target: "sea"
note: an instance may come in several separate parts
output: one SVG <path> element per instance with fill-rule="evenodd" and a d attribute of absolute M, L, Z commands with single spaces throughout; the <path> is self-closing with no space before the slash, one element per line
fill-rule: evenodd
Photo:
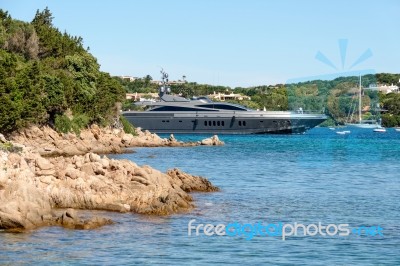
<path fill-rule="evenodd" d="M 400 133 L 391 128 L 385 133 L 376 133 L 369 129 L 352 129 L 350 134 L 340 135 L 328 128 L 315 128 L 302 135 L 221 135 L 220 139 L 226 142 L 224 146 L 196 147 L 134 148 L 132 153 L 109 156 L 114 158 L 131 160 L 140 165 L 149 165 L 162 171 L 177 167 L 189 173 L 206 177 L 222 191 L 211 193 L 192 193 L 196 207 L 189 212 L 167 216 L 149 216 L 130 213 L 125 214 L 99 211 L 81 211 L 82 216 L 94 214 L 108 217 L 114 220 L 115 224 L 89 231 L 71 230 L 58 227 L 46 227 L 22 233 L 0 233 L 0 265 L 54 265 L 204 265 L 208 264 L 255 265 L 400 265 Z M 202 139 L 211 135 L 176 135 L 177 140 L 194 141 Z"/>

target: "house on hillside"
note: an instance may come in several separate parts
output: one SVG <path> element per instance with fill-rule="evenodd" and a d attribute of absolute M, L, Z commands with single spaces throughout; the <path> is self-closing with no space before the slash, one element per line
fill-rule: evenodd
<path fill-rule="evenodd" d="M 235 94 L 232 92 L 229 94 L 222 93 L 218 93 L 214 92 L 213 94 L 209 94 L 208 97 L 211 99 L 220 100 L 218 101 L 235 100 L 240 100 L 238 101 L 245 100 L 251 100 L 251 97 L 245 95 L 239 94 Z"/>

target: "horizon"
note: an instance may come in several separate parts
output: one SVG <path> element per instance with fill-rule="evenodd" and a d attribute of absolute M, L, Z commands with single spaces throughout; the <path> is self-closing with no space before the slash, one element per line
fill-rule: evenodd
<path fill-rule="evenodd" d="M 172 80 L 180 80 L 184 74 L 188 82 L 234 87 L 249 87 L 278 84 L 286 84 L 291 80 L 304 79 L 369 69 L 377 73 L 400 73 L 400 55 L 397 51 L 397 25 L 389 18 L 395 18 L 400 8 L 400 2 L 389 0 L 379 2 L 371 1 L 362 2 L 358 1 L 315 2 L 286 0 L 278 3 L 261 1 L 219 1 L 185 2 L 177 0 L 165 2 L 159 1 L 138 1 L 114 3 L 87 1 L 83 2 L 73 1 L 66 2 L 41 0 L 33 2 L 16 0 L 4 2 L 1 8 L 8 12 L 13 18 L 29 22 L 33 19 L 37 9 L 42 10 L 47 6 L 54 16 L 53 25 L 63 32 L 82 37 L 85 47 L 90 47 L 90 52 L 97 58 L 102 70 L 114 76 L 131 76 L 142 77 L 148 74 L 155 80 L 159 80 L 159 72 L 162 67 L 168 72 Z M 97 7 L 94 13 L 93 4 Z"/>
<path fill-rule="evenodd" d="M 382 74 L 396 75 L 400 75 L 400 73 L 389 73 L 385 72 L 375 73 L 371 70 L 360 70 L 362 71 L 342 72 L 324 75 L 315 76 L 299 78 L 290 79 L 287 83 L 263 84 L 253 86 L 249 87 L 233 87 L 226 86 L 222 84 L 217 86 L 229 87 L 232 91 L 238 88 L 245 89 L 249 89 L 257 87 L 268 86 L 272 86 L 282 85 L 284 86 L 290 84 L 304 83 L 316 81 L 332 81 L 336 79 L 343 78 L 358 78 L 360 74 L 362 79 L 364 76 Z M 196 83 L 200 85 L 208 85 L 213 86 L 210 84 L 205 83 L 201 83 L 194 81 L 188 81 L 188 84 L 192 83 Z M 371 83 L 374 85 L 378 84 L 387 85 L 395 85 L 397 84 L 377 83 Z M 142 79 L 146 77 L 133 77 L 135 78 Z M 158 79 L 154 79 L 153 77 L 153 81 L 161 81 Z M 120 78 L 123 76 L 114 76 Z M 398 82 L 400 84 L 400 77 Z M 170 80 L 173 81 L 179 81 L 177 80 Z M 129 76 L 124 76 L 127 77 Z"/>

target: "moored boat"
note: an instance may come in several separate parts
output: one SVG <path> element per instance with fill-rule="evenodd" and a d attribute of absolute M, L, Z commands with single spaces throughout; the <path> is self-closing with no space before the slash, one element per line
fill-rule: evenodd
<path fill-rule="evenodd" d="M 386 132 L 386 128 L 379 126 L 381 127 L 377 127 L 373 129 L 373 132 L 383 133 Z"/>
<path fill-rule="evenodd" d="M 134 103 L 137 105 L 149 108 L 145 111 L 125 111 L 123 114 L 127 120 L 137 127 L 148 130 L 155 133 L 183 133 L 239 134 L 256 134 L 279 133 L 285 134 L 298 133 L 302 133 L 318 125 L 327 119 L 325 114 L 307 113 L 303 111 L 261 111 L 253 110 L 237 104 L 222 102 L 214 102 L 205 97 L 195 97 L 191 99 L 187 99 L 176 95 L 171 95 L 167 80 L 168 75 L 162 70 L 162 83 L 159 89 L 159 95 L 160 101 L 146 101 Z"/>

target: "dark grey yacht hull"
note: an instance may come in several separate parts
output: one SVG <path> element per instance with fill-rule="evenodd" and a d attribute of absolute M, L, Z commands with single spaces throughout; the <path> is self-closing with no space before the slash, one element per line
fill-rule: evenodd
<path fill-rule="evenodd" d="M 128 111 L 123 113 L 127 120 L 135 126 L 155 133 L 192 134 L 196 133 L 203 134 L 283 134 L 302 133 L 322 123 L 328 117 L 320 114 L 300 114 L 289 112 L 265 112 L 261 111 L 245 112 L 177 112 L 146 112 Z"/>

